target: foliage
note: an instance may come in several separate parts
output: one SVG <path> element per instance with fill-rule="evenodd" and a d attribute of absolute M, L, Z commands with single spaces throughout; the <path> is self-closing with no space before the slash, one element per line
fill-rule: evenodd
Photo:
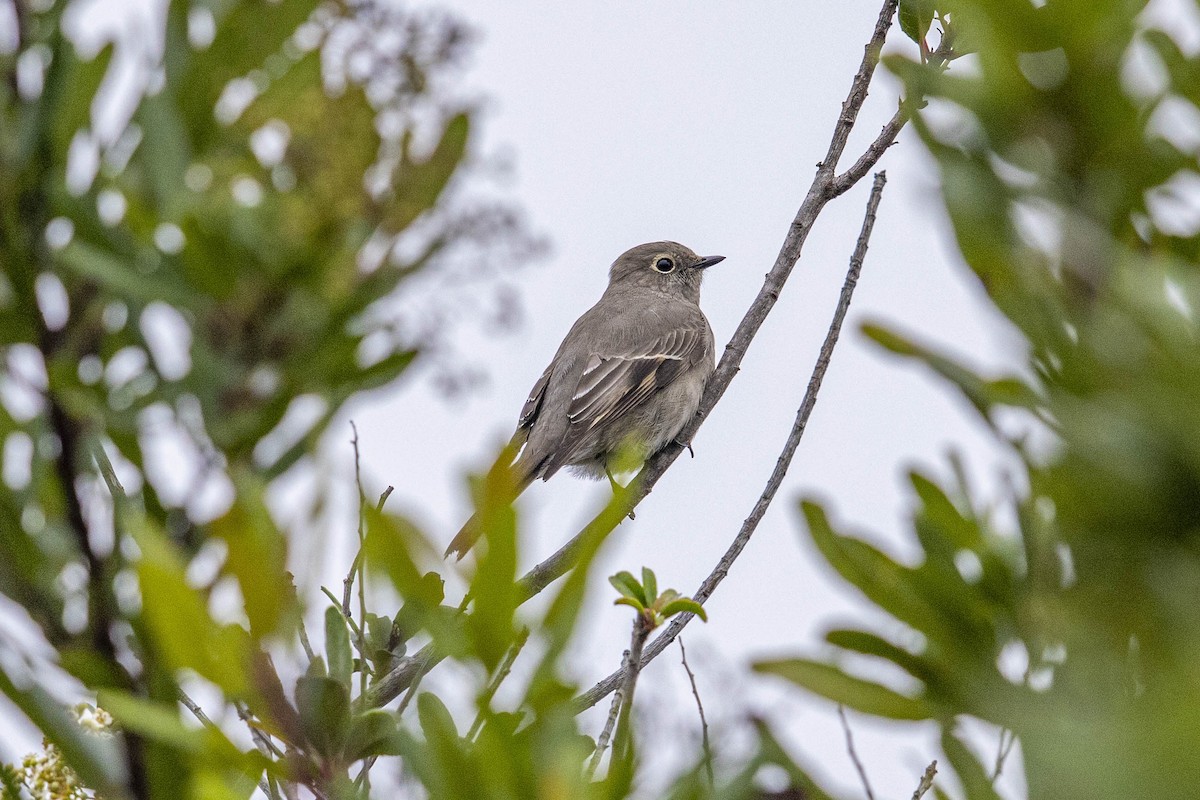
<path fill-rule="evenodd" d="M 160 61 L 144 74 L 130 115 L 107 133 L 91 113 L 112 98 L 117 46 L 86 54 L 63 32 L 78 4 L 16 2 L 17 49 L 0 54 L 0 400 L 6 483 L 0 490 L 0 592 L 21 605 L 57 654 L 52 663 L 23 649 L 0 668 L 0 689 L 47 737 L 37 776 L 17 766 L 2 773 L 5 793 L 115 798 L 292 796 L 297 786 L 318 797 L 367 797 L 376 758 L 400 759 L 408 778 L 436 797 L 622 797 L 631 790 L 628 771 L 595 782 L 580 768 L 595 745 L 580 730 L 562 660 L 573 635 L 600 533 L 583 543 L 576 568 L 536 617 L 521 611 L 516 524 L 500 466 L 480 480 L 479 516 L 486 530 L 478 568 L 462 604 L 447 604 L 435 550 L 411 523 L 363 500 L 358 553 L 340 598 L 327 590 L 321 650 L 309 645 L 302 598 L 287 569 L 288 537 L 267 508 L 276 479 L 301 465 L 352 395 L 393 384 L 418 355 L 390 301 L 409 275 L 442 267 L 463 251 L 528 252 L 530 240 L 511 209 L 469 202 L 458 186 L 471 154 L 474 110 L 455 102 L 450 80 L 468 37 L 459 22 L 441 15 L 408 13 L 365 2 L 174 0 L 166 5 Z M 56 670 L 115 719 L 116 736 L 92 737 L 34 675 Z M 474 697 L 476 718 L 465 734 L 448 708 L 457 701 L 419 690 L 423 675 L 445 657 L 458 661 L 467 674 L 461 699 Z M 531 639 L 537 645 L 516 698 L 495 699 L 516 657 Z M 361 588 L 371 575 L 393 586 L 400 610 L 382 614 Z M 763 750 L 734 782 L 745 796 L 757 764 L 790 762 L 766 735 Z M 651 592 L 654 615 L 704 611 L 676 594 Z M 214 597 L 232 587 L 242 603 L 231 615 Z M 183 490 L 170 477 L 184 470 L 193 476 Z M 402 692 L 398 710 L 380 707 Z M 203 692 L 207 713 L 188 694 Z"/>
<path fill-rule="evenodd" d="M 0 489 L 0 592 L 21 606 L 57 655 L 51 664 L 18 647 L 0 666 L 0 689 L 46 737 L 45 755 L 70 790 L 110 799 L 292 797 L 298 787 L 320 798 L 406 796 L 443 798 L 634 797 L 655 750 L 632 736 L 636 669 L 622 687 L 617 758 L 598 779 L 590 771 L 604 749 L 579 726 L 575 685 L 565 664 L 605 526 L 591 526 L 579 542 L 574 571 L 530 611 L 506 458 L 474 483 L 482 539 L 466 596 L 448 602 L 438 550 L 413 523 L 360 494 L 359 550 L 339 595 L 327 589 L 317 650 L 308 642 L 302 593 L 286 570 L 289 542 L 266 501 L 278 478 L 302 464 L 351 396 L 393 384 L 419 355 L 389 302 L 410 275 L 439 268 L 464 248 L 522 248 L 529 238 L 506 207 L 470 205 L 459 188 L 471 160 L 474 114 L 446 88 L 467 37 L 457 21 L 359 2 L 172 0 L 165 11 L 162 55 L 116 133 L 99 131 L 91 112 L 111 88 L 115 47 L 84 55 L 62 30 L 71 2 L 17 2 L 18 47 L 0 56 L 0 429 L 7 481 Z M 757 667 L 845 705 L 892 720 L 935 720 L 967 798 L 995 797 L 994 776 L 960 732 L 964 717 L 988 721 L 1017 737 L 1033 797 L 1186 796 L 1200 778 L 1189 744 L 1200 738 L 1197 510 L 1200 496 L 1197 234 L 1174 202 L 1197 171 L 1194 154 L 1158 122 L 1162 107 L 1200 102 L 1197 63 L 1164 32 L 1140 28 L 1131 0 L 904 0 L 899 26 L 919 44 L 919 58 L 888 61 L 907 88 L 906 112 L 940 167 L 943 198 L 965 261 L 1028 344 L 1028 367 L 1019 376 L 983 377 L 952 358 L 876 325 L 867 333 L 886 349 L 922 363 L 954 386 L 1024 469 L 1006 507 L 987 511 L 963 479 L 949 487 L 914 472 L 913 533 L 925 556 L 910 566 L 843 532 L 814 501 L 801 508 L 819 554 L 870 600 L 921 636 L 919 647 L 853 628 L 829 632 L 830 645 L 897 665 L 913 683 L 889 687 L 818 659 L 788 658 Z M 742 757 L 698 755 L 662 792 L 668 798 L 757 798 L 759 770 L 772 764 L 788 778 L 787 797 L 827 797 L 760 722 Z M 636 615 L 633 651 L 669 616 L 706 612 L 644 572 L 609 579 Z M 93 736 L 35 676 L 57 670 L 111 714 L 117 735 Z M 163 441 L 177 442 L 194 476 L 186 490 L 167 480 Z M 455 690 L 420 688 L 441 660 L 456 662 Z M 1140 83 L 1125 69 L 1134 51 L 1157 66 L 1158 79 Z M 0 771 L 6 794 L 32 791 L 31 773 Z M 233 588 L 241 605 L 228 614 L 214 600 Z M 212 719 L 184 690 L 203 690 Z M 382 788 L 383 767 L 408 783 Z M 971 70 L 944 68 L 969 51 Z"/>
<path fill-rule="evenodd" d="M 896 56 L 887 62 L 913 95 L 929 100 L 912 121 L 940 169 L 942 196 L 964 261 L 1027 344 L 1027 364 L 1021 375 L 992 379 L 887 329 L 869 325 L 866 333 L 889 351 L 922 363 L 955 387 L 1022 467 L 1000 506 L 986 509 L 964 479 L 948 486 L 914 472 L 912 532 L 923 553 L 914 567 L 899 563 L 863 540 L 840 533 L 820 504 L 801 505 L 809 536 L 824 559 L 871 602 L 920 635 L 920 646 L 898 644 L 865 630 L 830 630 L 828 642 L 843 651 L 887 661 L 913 678 L 917 689 L 900 692 L 807 658 L 758 665 L 830 699 L 885 718 L 936 720 L 942 727 L 944 748 L 968 798 L 994 798 L 993 779 L 1001 764 L 982 760 L 960 730 L 963 718 L 981 719 L 1016 734 L 1031 798 L 1191 797 L 1200 778 L 1200 765 L 1188 743 L 1200 740 L 1200 627 L 1194 605 L 1200 585 L 1200 434 L 1195 410 L 1200 391 L 1198 232 L 1194 215 L 1183 211 L 1200 167 L 1193 147 L 1165 120 L 1168 107 L 1195 109 L 1200 97 L 1196 56 L 1183 53 L 1171 33 L 1138 24 L 1144 2 L 949 0 L 901 4 L 906 33 L 919 39 L 935 13 L 956 35 L 956 47 L 974 52 L 972 70 L 945 72 Z"/>
<path fill-rule="evenodd" d="M 632 606 L 645 621 L 649 630 L 655 629 L 677 613 L 692 613 L 707 621 L 707 615 L 703 607 L 693 599 L 683 596 L 675 589 L 667 589 L 659 593 L 657 587 L 657 579 L 653 571 L 647 567 L 642 568 L 642 582 L 638 582 L 631 573 L 624 571 L 610 577 L 609 581 L 621 595 L 614 603 Z"/>

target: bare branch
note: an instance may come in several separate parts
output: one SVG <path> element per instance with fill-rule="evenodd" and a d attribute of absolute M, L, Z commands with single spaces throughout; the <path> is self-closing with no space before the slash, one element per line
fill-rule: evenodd
<path fill-rule="evenodd" d="M 920 800 L 923 796 L 932 786 L 934 778 L 937 773 L 937 761 L 933 760 L 926 769 L 917 787 L 912 796 L 911 800 Z"/>
<path fill-rule="evenodd" d="M 501 684 L 511 672 L 513 664 L 526 643 L 530 634 L 529 627 L 523 627 L 518 633 L 516 638 L 509 647 L 501 663 L 479 699 L 480 709 L 466 737 L 469 741 L 474 739 L 482 728 L 485 716 L 485 710 L 495 695 Z"/>
<path fill-rule="evenodd" d="M 864 788 L 868 800 L 875 800 L 874 794 L 864 767 L 858 755 L 854 744 L 853 735 L 843 705 L 839 703 L 837 707 L 839 718 L 844 732 L 848 754 L 855 767 Z"/>
<path fill-rule="evenodd" d="M 623 686 L 614 693 L 606 721 L 597 740 L 596 747 L 588 764 L 586 773 L 589 778 L 593 776 L 602 758 L 604 752 L 607 748 L 623 701 Z M 631 661 L 631 651 L 628 649 L 623 652 L 621 668 L 626 671 Z"/>
<path fill-rule="evenodd" d="M 1005 761 L 1010 753 L 1015 743 L 1016 739 L 1015 733 L 1006 728 L 1001 730 L 999 739 L 998 750 L 991 781 L 994 783 L 1001 776 Z"/>
<path fill-rule="evenodd" d="M 846 171 L 833 180 L 833 191 L 839 195 L 861 180 L 888 148 L 894 144 L 900 131 L 908 120 L 907 110 L 902 105 L 856 162 Z"/>
<path fill-rule="evenodd" d="M 688 663 L 684 642 L 681 635 L 678 640 L 681 653 L 681 661 L 689 680 L 698 710 L 702 728 L 702 742 L 704 757 L 704 762 L 710 787 L 714 786 L 715 782 L 708 726 L 704 709 L 698 690 L 695 677 Z"/>
<path fill-rule="evenodd" d="M 530 570 L 520 581 L 523 599 L 531 598 L 571 568 L 582 542 L 598 532 L 614 529 L 640 501 L 651 492 L 655 484 L 685 449 L 737 374 L 748 347 L 777 300 L 786 281 L 800 257 L 806 239 L 824 205 L 854 185 L 849 180 L 836 184 L 835 170 L 864 99 L 899 0 L 884 0 L 876 25 L 839 116 L 827 153 L 787 232 L 779 252 L 760 289 L 726 347 L 723 356 L 706 385 L 696 414 L 673 441 L 652 457 L 621 495 L 579 533 L 548 558 Z M 414 656 L 402 660 L 372 686 L 362 700 L 368 706 L 382 706 L 403 692 L 427 662 L 437 663 L 429 645 Z M 648 647 L 647 658 L 654 658 L 676 636 L 691 615 L 681 615 Z M 746 543 L 741 535 L 705 585 L 711 590 L 724 576 L 723 571 Z M 885 152 L 886 147 L 871 148 L 851 170 L 869 170 Z M 615 689 L 620 680 L 615 674 L 604 682 L 607 688 L 584 707 L 589 707 Z M 707 595 L 694 597 L 702 603 Z"/>
<path fill-rule="evenodd" d="M 219 728 L 203 710 L 183 689 L 179 687 L 178 694 L 180 702 L 206 727 L 221 733 Z M 274 800 L 278 800 L 278 795 L 265 776 L 258 781 L 258 786 L 265 796 Z M 251 726 L 252 735 L 258 733 L 255 728 Z M 264 751 L 264 755 L 270 755 L 269 752 Z M 107 467 L 111 472 L 111 463 Z M 115 482 L 115 472 L 112 478 Z M 259 740 L 255 738 L 256 746 Z M 104 469 L 103 463 L 100 469 Z M 259 750 L 264 749 L 260 745 Z"/>
<path fill-rule="evenodd" d="M 740 369 L 740 365 L 751 342 L 777 300 L 786 281 L 800 257 L 804 243 L 820 212 L 830 200 L 845 192 L 853 183 L 837 184 L 834 171 L 863 102 L 898 0 L 885 0 L 874 31 L 839 117 L 825 160 L 821 163 L 806 196 L 793 220 L 775 261 L 756 297 L 727 345 L 720 361 L 706 385 L 697 413 L 670 444 L 649 459 L 630 488 L 627 511 L 631 510 L 650 493 L 659 479 L 685 449 Z M 528 573 L 522 581 L 536 592 L 566 572 L 573 562 L 579 543 L 586 535 L 582 532 Z M 878 161 L 887 147 L 880 147 L 868 152 L 861 160 L 867 171 Z M 598 518 L 587 526 L 590 532 Z"/>
<path fill-rule="evenodd" d="M 692 596 L 698 603 L 705 603 L 723 579 L 750 539 L 773 499 L 786 474 L 806 427 L 835 347 L 860 274 L 886 178 L 885 172 L 876 173 L 863 224 L 849 267 L 837 306 L 792 428 L 765 488 L 737 535 L 713 570 Z M 650 643 L 640 666 L 644 668 L 674 640 L 694 615 L 683 613 L 676 616 L 668 628 Z M 619 670 L 598 683 L 576 700 L 576 712 L 590 707 L 616 688 L 624 677 Z"/>
<path fill-rule="evenodd" d="M 597 741 L 597 745 L 587 768 L 588 777 L 593 775 L 601 760 L 615 725 L 616 729 L 616 740 L 613 746 L 613 759 L 625 759 L 629 757 L 633 739 L 632 732 L 632 709 L 642 652 L 653 625 L 643 613 L 639 613 L 634 619 L 631 636 L 631 647 L 623 653 L 621 671 L 625 678 L 614 696 L 605 725 Z"/>

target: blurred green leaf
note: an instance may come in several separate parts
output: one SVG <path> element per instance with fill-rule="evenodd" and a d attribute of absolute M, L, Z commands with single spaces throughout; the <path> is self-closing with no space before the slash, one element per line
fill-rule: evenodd
<path fill-rule="evenodd" d="M 897 646 L 876 635 L 864 631 L 840 629 L 828 632 L 825 638 L 829 643 L 846 650 L 879 657 L 897 665 L 918 679 L 924 681 L 929 681 L 933 673 L 933 667 L 923 659 L 903 648 Z"/>
<path fill-rule="evenodd" d="M 84 62 L 74 45 L 66 45 L 60 49 L 60 56 L 68 62 L 59 75 L 62 83 L 60 107 L 55 123 L 54 139 L 59 150 L 65 154 L 76 132 L 90 126 L 90 110 L 97 92 L 107 72 L 116 48 L 111 42 L 105 44 L 93 58 Z"/>
<path fill-rule="evenodd" d="M 516 584 L 517 550 L 516 516 L 511 499 L 515 493 L 514 478 L 511 473 L 512 453 L 506 448 L 487 475 L 476 484 L 476 522 L 482 531 L 485 545 L 470 587 L 470 595 L 475 599 L 472 609 L 466 618 L 466 626 L 474 642 L 474 649 L 486 669 L 493 671 L 516 636 L 514 616 L 518 603 L 518 588 Z"/>
<path fill-rule="evenodd" d="M 330 605 L 325 611 L 325 619 L 326 653 L 330 677 L 340 682 L 349 691 L 351 687 L 353 657 L 347 625 L 340 609 Z"/>
<path fill-rule="evenodd" d="M 351 724 L 345 747 L 345 756 L 348 761 L 356 761 L 370 756 L 399 754 L 397 739 L 397 724 L 393 713 L 379 709 L 374 709 L 356 715 Z"/>
<path fill-rule="evenodd" d="M 258 639 L 276 633 L 288 636 L 299 621 L 299 608 L 291 578 L 286 568 L 286 540 L 274 523 L 264 502 L 265 486 L 245 471 L 235 472 L 236 500 L 227 513 L 211 523 L 212 534 L 226 543 L 228 550 L 225 569 L 237 578 L 244 600 L 251 633 Z"/>
<path fill-rule="evenodd" d="M 908 697 L 875 683 L 850 676 L 837 667 L 805 659 L 786 659 L 777 661 L 762 661 L 754 664 L 754 671 L 762 673 L 776 675 L 825 698 L 862 712 L 891 719 L 906 720 L 922 720 L 934 717 L 934 710 L 922 700 Z"/>
<path fill-rule="evenodd" d="M 933 0 L 900 0 L 898 11 L 899 24 L 904 34 L 917 43 L 923 43 L 932 23 L 935 7 Z"/>
<path fill-rule="evenodd" d="M 215 622 L 208 613 L 206 601 L 188 585 L 183 564 L 178 554 L 162 533 L 146 517 L 132 517 L 127 523 L 142 554 L 136 565 L 142 600 L 142 616 L 147 624 L 155 645 L 168 664 L 174 669 L 189 668 L 216 684 L 232 697 L 244 696 L 248 688 L 245 671 L 248 662 L 249 636 L 237 626 L 223 626 Z"/>
<path fill-rule="evenodd" d="M 295 694 L 300 721 L 305 738 L 316 752 L 327 759 L 336 760 L 341 757 L 351 723 L 349 689 L 333 677 L 303 676 L 297 680 Z"/>
<path fill-rule="evenodd" d="M 1001 796 L 994 787 L 992 781 L 976 758 L 961 741 L 958 737 L 948 730 L 943 730 L 942 747 L 962 784 L 967 800 L 1001 800 Z"/>

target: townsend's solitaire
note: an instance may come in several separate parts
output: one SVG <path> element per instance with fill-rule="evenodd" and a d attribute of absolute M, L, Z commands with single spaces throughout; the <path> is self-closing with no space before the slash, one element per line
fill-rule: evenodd
<path fill-rule="evenodd" d="M 723 256 L 702 257 L 676 242 L 655 242 L 636 246 L 620 256 L 611 266 L 608 287 L 598 302 L 575 322 L 522 408 L 512 447 L 523 447 L 513 465 L 517 494 L 537 478 L 548 479 L 565 465 L 584 477 L 599 478 L 633 470 L 672 440 L 696 412 L 705 383 L 714 369 L 714 338 L 708 322 L 698 305 L 703 270 L 723 260 Z M 446 553 L 462 557 L 480 535 L 473 517 L 452 541 Z"/>

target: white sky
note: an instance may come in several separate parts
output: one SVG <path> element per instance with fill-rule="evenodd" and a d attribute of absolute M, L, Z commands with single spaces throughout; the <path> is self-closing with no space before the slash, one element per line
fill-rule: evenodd
<path fill-rule="evenodd" d="M 355 408 L 366 467 L 377 482 L 396 485 L 395 503 L 448 540 L 467 513 L 463 471 L 482 467 L 510 432 L 521 404 L 572 322 L 600 296 L 611 260 L 634 243 L 667 238 L 729 259 L 708 273 L 701 301 L 722 348 L 757 291 L 811 179 L 878 12 L 878 1 L 738 3 L 488 3 L 450 2 L 481 34 L 467 82 L 487 97 L 482 152 L 508 151 L 516 158 L 512 194 L 554 244 L 550 257 L 512 276 L 527 313 L 520 331 L 504 338 L 465 329 L 456 344 L 486 363 L 491 384 L 467 399 L 447 402 L 420 380 Z M 791 473 L 758 532 L 708 606 L 710 623 L 693 623 L 684 637 L 711 720 L 748 706 L 780 722 L 805 760 L 851 796 L 861 793 L 832 705 L 744 676 L 749 660 L 768 655 L 822 653 L 821 634 L 830 627 L 878 617 L 832 575 L 801 534 L 794 502 L 804 493 L 829 498 L 835 518 L 876 531 L 889 551 L 912 553 L 899 523 L 908 505 L 902 475 L 913 463 L 944 472 L 944 453 L 952 446 L 965 450 L 980 485 L 996 485 L 995 458 L 964 406 L 920 370 L 883 356 L 856 332 L 863 319 L 882 319 L 986 365 L 1015 362 L 1003 326 L 953 255 L 931 164 L 909 131 L 882 161 L 890 179 L 847 327 Z M 696 459 L 680 458 L 632 520 L 615 532 L 595 575 L 650 565 L 664 585 L 690 594 L 715 564 L 757 498 L 793 420 L 842 283 L 869 189 L 869 179 L 826 210 L 807 243 L 804 256 L 725 397 L 695 439 Z M 606 487 L 563 475 L 532 488 L 521 501 L 531 565 L 574 533 L 606 495 Z M 861 754 L 880 797 L 909 796 L 935 749 L 921 726 L 872 724 L 852 715 Z M 575 664 L 584 686 L 612 671 L 628 643 L 629 614 L 611 606 L 612 590 L 598 579 Z M 638 687 L 643 701 L 670 700 L 669 720 L 697 724 L 676 647 L 649 667 Z M 852 160 L 896 109 L 897 84 L 881 71 L 846 157 Z M 604 711 L 593 711 L 586 726 L 598 732 Z"/>
<path fill-rule="evenodd" d="M 514 163 L 508 193 L 554 246 L 548 257 L 504 278 L 526 309 L 522 326 L 504 337 L 469 324 L 456 333 L 455 346 L 487 369 L 489 383 L 468 396 L 446 401 L 416 368 L 398 388 L 360 400 L 346 413 L 359 427 L 368 494 L 395 485 L 389 507 L 413 515 L 437 541 L 448 541 L 468 513 L 463 473 L 483 467 L 511 431 L 521 404 L 572 322 L 601 295 L 611 260 L 633 244 L 667 238 L 728 259 L 708 273 L 701 302 L 722 348 L 756 293 L 808 186 L 879 10 L 879 0 L 669 3 L 662 0 L 556 3 L 448 1 L 479 33 L 465 83 L 486 100 L 479 155 L 506 154 Z M 910 130 L 880 163 L 890 178 L 849 320 L 791 473 L 753 540 L 707 607 L 711 621 L 691 624 L 685 637 L 701 694 L 717 727 L 750 709 L 780 723 L 795 753 L 849 797 L 861 794 L 832 705 L 746 676 L 749 661 L 765 656 L 821 654 L 825 629 L 867 623 L 886 633 L 904 635 L 831 574 L 801 532 L 795 501 L 804 494 L 826 498 L 834 519 L 864 532 L 900 558 L 914 555 L 903 521 L 910 505 L 903 475 L 913 465 L 945 475 L 948 449 L 963 452 L 984 498 L 997 495 L 1002 461 L 964 404 L 922 370 L 883 355 L 856 331 L 864 320 L 882 320 L 988 370 L 1012 369 L 1021 362 L 1016 341 L 958 259 L 938 198 L 935 170 Z M 758 496 L 792 423 L 842 283 L 869 189 L 869 178 L 823 212 L 797 268 L 727 393 L 695 439 L 696 458 L 681 457 L 639 509 L 612 537 L 596 570 L 586 630 L 573 654 L 574 670 L 584 687 L 615 669 L 628 642 L 629 612 L 615 607 L 604 575 L 651 566 L 664 586 L 691 593 L 720 557 Z M 521 501 L 528 567 L 572 536 L 607 495 L 607 487 L 562 475 L 532 488 Z M 936 749 L 926 726 L 874 723 L 852 714 L 857 742 L 878 797 L 908 797 Z M 697 725 L 675 646 L 644 672 L 638 696 L 669 724 Z M 850 163 L 896 109 L 897 84 L 881 69 L 844 163 Z M 297 550 L 309 577 L 336 586 L 351 557 L 349 538 Z M 341 476 L 353 475 L 348 426 L 340 421 L 326 441 L 326 456 Z M 146 0 L 92 6 L 99 21 L 151 8 Z M 586 729 L 599 732 L 603 711 L 585 716 Z M 430 682 L 453 682 L 453 669 L 442 669 Z M 892 30 L 890 49 L 904 49 L 899 29 Z M 1010 797 L 1024 794 L 1020 785 L 1005 783 Z"/>

